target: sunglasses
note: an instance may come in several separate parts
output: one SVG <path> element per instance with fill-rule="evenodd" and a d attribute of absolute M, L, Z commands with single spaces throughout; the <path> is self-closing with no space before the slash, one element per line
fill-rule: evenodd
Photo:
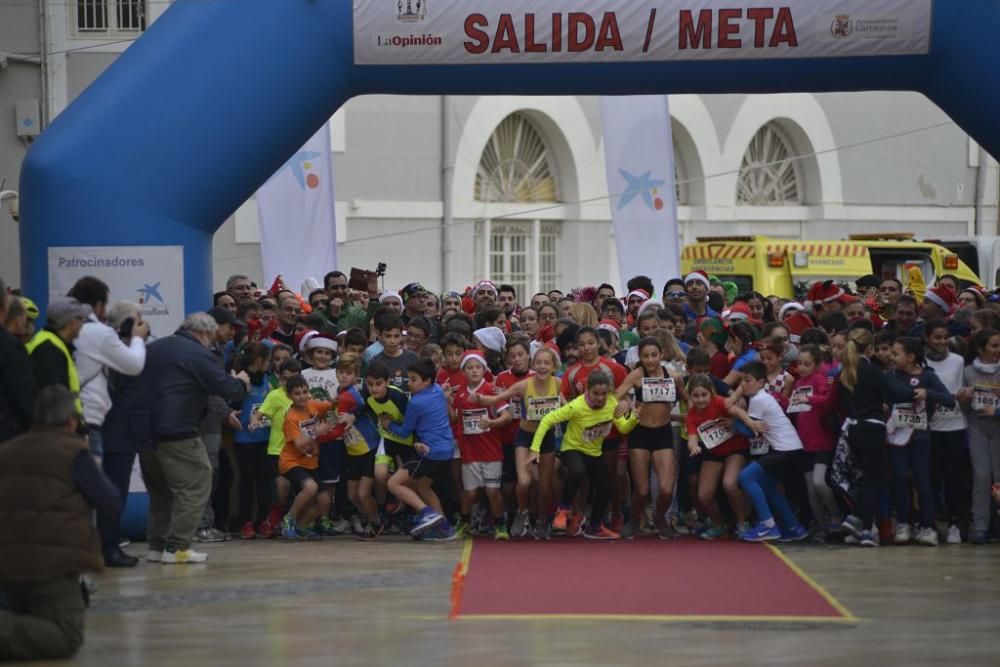
<path fill-rule="evenodd" d="M 671 291 L 666 293 L 667 298 L 682 298 L 686 297 L 686 292 L 682 291 Z"/>

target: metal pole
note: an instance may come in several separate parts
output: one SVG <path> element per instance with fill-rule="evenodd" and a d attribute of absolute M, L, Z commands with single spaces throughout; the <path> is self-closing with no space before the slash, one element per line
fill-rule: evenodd
<path fill-rule="evenodd" d="M 454 138 L 452 134 L 452 105 L 450 96 L 444 94 L 441 98 L 442 150 L 441 189 L 442 205 L 441 246 L 441 294 L 451 289 L 450 268 L 452 242 L 451 237 L 453 220 L 452 183 L 454 171 Z"/>

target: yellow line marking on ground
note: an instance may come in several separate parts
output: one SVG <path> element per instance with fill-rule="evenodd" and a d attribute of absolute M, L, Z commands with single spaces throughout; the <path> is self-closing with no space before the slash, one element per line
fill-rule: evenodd
<path fill-rule="evenodd" d="M 467 538 L 464 540 L 463 549 L 460 558 L 459 563 L 461 567 L 460 574 L 464 576 L 468 573 L 469 565 L 474 542 L 472 538 Z"/>
<path fill-rule="evenodd" d="M 767 548 L 773 553 L 788 567 L 820 595 L 839 613 L 844 617 L 844 621 L 855 622 L 861 620 L 856 617 L 828 591 L 805 572 L 800 567 L 778 548 L 768 543 L 764 543 Z"/>

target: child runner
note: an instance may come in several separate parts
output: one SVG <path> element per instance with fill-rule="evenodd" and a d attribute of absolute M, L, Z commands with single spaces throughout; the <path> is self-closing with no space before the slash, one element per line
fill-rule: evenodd
<path fill-rule="evenodd" d="M 401 437 L 384 427 L 383 417 L 388 417 L 389 422 L 402 423 L 408 402 L 407 396 L 399 389 L 390 385 L 390 371 L 384 363 L 374 361 L 369 367 L 365 380 L 365 390 L 363 394 L 366 404 L 378 422 L 381 441 L 375 457 L 375 493 L 383 523 L 387 520 L 386 506 L 388 483 L 392 466 L 397 469 L 407 462 L 416 458 L 412 437 Z"/>
<path fill-rule="evenodd" d="M 804 540 L 809 534 L 798 522 L 787 501 L 778 489 L 779 480 L 786 488 L 800 479 L 803 472 L 802 444 L 794 428 L 774 397 L 764 389 L 768 372 L 760 361 L 750 361 L 742 366 L 743 375 L 742 390 L 748 401 L 746 411 L 738 405 L 732 405 L 729 410 L 730 415 L 739 419 L 754 433 L 755 438 L 763 441 L 766 453 L 743 469 L 739 476 L 740 485 L 750 498 L 757 515 L 758 524 L 741 536 L 741 540 L 753 542 L 780 540 L 785 542 Z"/>
<path fill-rule="evenodd" d="M 620 535 L 605 527 L 603 522 L 609 498 L 611 482 L 607 466 L 602 460 L 602 444 L 614 425 L 622 434 L 630 432 L 639 421 L 634 414 L 623 417 L 614 417 L 618 404 L 613 395 L 613 378 L 603 371 L 594 371 L 587 376 L 585 393 L 567 404 L 543 417 L 533 437 L 529 463 L 537 461 L 547 434 L 555 424 L 569 422 L 564 436 L 560 456 L 567 471 L 567 478 L 563 490 L 561 503 L 553 523 L 553 528 L 567 529 L 570 508 L 584 479 L 588 479 L 594 494 L 590 517 L 584 536 L 590 539 L 619 539 Z M 576 517 L 570 526 L 569 535 L 579 535 L 582 525 L 581 517 Z"/>
<path fill-rule="evenodd" d="M 748 452 L 749 446 L 746 438 L 736 432 L 724 398 L 716 394 L 716 385 L 719 381 L 701 372 L 692 376 L 687 385 L 688 411 L 685 420 L 688 453 L 692 457 L 701 457 L 700 473 L 697 482 L 697 502 L 710 520 L 699 534 L 702 539 L 711 540 L 724 536 L 727 532 L 716 497 L 720 480 L 737 521 L 737 530 L 740 535 L 747 530 L 747 500 L 740 488 L 739 475 L 749 460 Z"/>
<path fill-rule="evenodd" d="M 559 363 L 558 354 L 550 346 L 537 349 L 532 360 L 534 375 L 518 382 L 496 396 L 476 394 L 474 398 L 485 406 L 521 398 L 524 411 L 515 441 L 515 458 L 518 478 L 516 490 L 518 512 L 513 523 L 512 534 L 516 537 L 525 536 L 530 527 L 528 508 L 529 494 L 533 478 L 537 478 L 537 493 L 535 538 L 548 540 L 551 536 L 551 521 L 550 510 L 556 449 L 555 437 L 552 430 L 546 435 L 540 449 L 537 467 L 528 464 L 533 436 L 542 417 L 559 408 L 562 402 L 559 392 L 559 380 L 553 374 Z"/>
<path fill-rule="evenodd" d="M 496 539 L 510 539 L 504 518 L 501 484 L 503 461 L 503 447 L 500 434 L 504 426 L 510 423 L 511 415 L 507 405 L 501 404 L 495 407 L 481 407 L 479 403 L 469 397 L 474 394 L 491 396 L 496 393 L 492 384 L 484 380 L 487 363 L 485 357 L 477 350 L 470 350 L 464 355 L 461 365 L 466 377 L 466 385 L 451 393 L 452 419 L 462 425 L 459 440 L 462 464 L 463 493 L 461 499 L 461 522 L 455 529 L 462 538 L 469 534 L 471 523 L 471 509 L 477 500 L 480 489 L 484 490 L 493 520 L 492 532 Z"/>
<path fill-rule="evenodd" d="M 408 369 L 418 358 L 416 354 L 403 348 L 402 333 L 404 325 L 402 319 L 397 315 L 390 315 L 383 318 L 380 333 L 380 340 L 384 349 L 372 359 L 372 364 L 381 363 L 389 369 L 389 381 L 392 386 L 397 388 L 405 393 L 409 393 L 408 382 Z"/>
<path fill-rule="evenodd" d="M 960 544 L 962 540 L 962 530 L 968 525 L 970 510 L 971 467 L 968 442 L 968 426 L 965 415 L 958 407 L 948 408 L 938 403 L 930 425 L 931 435 L 931 487 L 936 496 L 944 485 L 944 496 L 949 524 L 945 538 L 946 544 Z M 965 363 L 962 357 L 950 351 L 949 346 L 951 335 L 946 321 L 938 319 L 928 321 L 925 330 L 925 355 L 928 367 L 932 368 L 947 390 L 954 395 L 959 393 L 963 384 Z"/>
<path fill-rule="evenodd" d="M 239 413 L 241 428 L 234 432 L 235 452 L 239 469 L 238 501 L 238 521 L 241 526 L 240 535 L 241 539 L 252 539 L 257 536 L 258 530 L 266 519 L 271 496 L 270 489 L 271 484 L 270 467 L 268 459 L 268 444 L 270 437 L 270 422 L 254 418 L 269 392 L 270 380 L 268 369 L 270 365 L 270 348 L 263 343 L 255 342 L 246 346 L 241 359 L 241 368 L 247 372 L 250 378 L 250 384 Z M 255 497 L 257 513 L 253 513 Z"/>
<path fill-rule="evenodd" d="M 655 504 L 655 524 L 660 539 L 670 539 L 674 536 L 672 526 L 666 521 L 666 513 L 672 503 L 677 472 L 677 460 L 675 455 L 671 419 L 674 406 L 680 398 L 684 398 L 683 379 L 681 375 L 665 367 L 660 343 L 655 338 L 646 337 L 638 345 L 639 366 L 629 374 L 616 391 L 616 397 L 620 402 L 633 390 L 635 403 L 642 406 L 638 423 L 628 440 L 628 458 L 633 487 L 630 517 L 620 536 L 631 539 L 638 532 L 650 492 L 650 463 L 653 464 L 659 488 Z"/>
<path fill-rule="evenodd" d="M 841 531 L 842 517 L 832 489 L 826 482 L 826 473 L 831 464 L 839 430 L 834 421 L 834 413 L 837 403 L 836 385 L 831 384 L 824 370 L 824 363 L 828 360 L 817 345 L 805 345 L 799 350 L 798 365 L 800 376 L 791 393 L 787 412 L 794 423 L 808 460 L 805 476 L 807 492 L 817 529 L 826 535 Z"/>
<path fill-rule="evenodd" d="M 306 333 L 307 338 L 303 341 L 304 357 L 311 367 L 302 371 L 302 375 L 309 384 L 311 396 L 317 400 L 334 402 L 337 393 L 337 383 L 336 372 L 332 366 L 337 347 L 336 342 L 332 339 L 321 334 L 312 334 Z"/>
<path fill-rule="evenodd" d="M 515 516 L 515 522 L 519 513 L 527 511 L 526 497 L 527 491 L 525 491 L 525 504 L 520 504 L 517 489 L 519 485 L 514 443 L 519 429 L 519 423 L 523 416 L 523 403 L 521 395 L 515 394 L 510 397 L 507 402 L 511 419 L 507 426 L 503 427 L 499 432 L 503 446 L 503 473 L 502 480 L 506 505 L 511 506 L 516 503 L 518 512 Z M 521 337 L 511 337 L 507 349 L 507 363 L 508 369 L 498 374 L 493 384 L 498 392 L 508 389 L 524 379 L 532 375 L 530 347 L 528 340 Z M 522 525 L 520 533 L 525 532 Z"/>
<path fill-rule="evenodd" d="M 283 428 L 285 441 L 279 461 L 279 470 L 296 494 L 291 506 L 281 523 L 282 533 L 286 539 L 318 539 L 319 535 L 309 528 L 317 518 L 326 515 L 330 508 L 330 494 L 320 491 L 319 466 L 319 439 L 328 434 L 334 425 L 325 419 L 326 414 L 334 407 L 329 401 L 312 400 L 307 381 L 301 375 L 290 378 L 285 385 L 293 404 L 286 413 Z"/>
<path fill-rule="evenodd" d="M 934 499 L 930 481 L 930 466 L 931 446 L 929 426 L 938 403 L 952 409 L 955 405 L 954 396 L 946 389 L 933 370 L 925 366 L 921 339 L 904 337 L 897 339 L 893 346 L 893 358 L 895 371 L 888 376 L 890 385 L 896 385 L 898 394 L 912 387 L 914 394 L 913 399 L 905 402 L 893 402 L 887 430 L 896 510 L 897 526 L 894 538 L 895 544 L 907 544 L 914 536 L 909 522 L 912 499 L 910 488 L 911 476 L 917 493 L 920 525 L 916 532 L 916 541 L 923 546 L 938 546 L 938 536 L 934 526 Z"/>
<path fill-rule="evenodd" d="M 345 470 L 347 478 L 347 496 L 366 522 L 357 537 L 362 540 L 371 540 L 378 536 L 383 530 L 374 495 L 374 476 L 375 454 L 380 438 L 374 423 L 370 418 L 367 404 L 355 385 L 360 366 L 360 356 L 352 353 L 344 353 L 337 362 L 337 377 L 340 389 L 337 398 L 338 427 L 334 429 L 333 436 L 343 441 L 347 455 Z"/>
<path fill-rule="evenodd" d="M 394 422 L 385 414 L 380 419 L 382 426 L 399 438 L 416 438 L 413 448 L 415 457 L 405 463 L 389 480 L 389 490 L 401 501 L 417 512 L 416 522 L 410 534 L 431 541 L 445 541 L 457 539 L 456 533 L 444 518 L 440 501 L 431 487 L 436 480 L 447 478 L 454 447 L 453 436 L 449 420 L 447 400 L 442 390 L 435 382 L 435 367 L 429 359 L 418 359 L 407 371 L 409 388 L 413 393 L 402 424 Z"/>
<path fill-rule="evenodd" d="M 759 342 L 757 346 L 759 359 L 764 365 L 767 372 L 766 391 L 780 398 L 778 403 L 786 405 L 793 389 L 794 379 L 791 374 L 784 370 L 783 361 L 785 354 L 785 343 L 783 339 L 776 336 L 772 336 Z"/>
<path fill-rule="evenodd" d="M 252 415 L 249 427 L 253 429 L 262 426 L 265 420 L 269 422 L 270 428 L 267 452 L 270 477 L 274 483 L 273 501 L 263 525 L 258 526 L 258 536 L 263 537 L 277 537 L 280 533 L 280 525 L 287 506 L 290 488 L 288 482 L 281 474 L 279 468 L 279 460 L 285 441 L 283 428 L 285 416 L 292 403 L 287 387 L 288 379 L 300 375 L 301 367 L 299 362 L 289 357 L 276 369 L 280 384 L 268 393 L 258 410 Z"/>
<path fill-rule="evenodd" d="M 965 369 L 963 387 L 959 396 L 969 420 L 969 445 L 973 476 L 972 493 L 972 509 L 973 527 L 969 542 L 976 544 L 987 544 L 991 515 L 991 483 L 1000 483 L 1000 331 L 986 327 L 973 336 L 970 346 L 972 361 Z"/>

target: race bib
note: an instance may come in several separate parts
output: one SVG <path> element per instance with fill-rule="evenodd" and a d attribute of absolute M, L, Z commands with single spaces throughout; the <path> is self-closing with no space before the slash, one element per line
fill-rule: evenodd
<path fill-rule="evenodd" d="M 550 397 L 529 397 L 526 399 L 525 414 L 524 418 L 528 421 L 540 421 L 546 415 L 559 408 L 559 396 L 552 396 Z"/>
<path fill-rule="evenodd" d="M 350 449 L 359 449 L 362 447 L 367 448 L 367 442 L 359 431 L 354 426 L 350 426 L 344 433 L 343 440 L 346 447 Z"/>
<path fill-rule="evenodd" d="M 594 442 L 601 440 L 609 435 L 612 427 L 612 422 L 605 422 L 583 430 L 582 439 L 587 442 Z"/>
<path fill-rule="evenodd" d="M 312 439 L 316 440 L 316 429 L 318 422 L 318 420 L 314 418 L 310 418 L 299 422 L 299 426 L 301 433 Z"/>
<path fill-rule="evenodd" d="M 897 404 L 893 406 L 893 421 L 896 427 L 902 429 L 927 430 L 928 426 L 928 418 L 925 404 L 922 401 L 917 403 L 909 403 Z"/>
<path fill-rule="evenodd" d="M 676 401 L 676 386 L 673 378 L 669 377 L 662 378 L 642 378 L 642 390 L 643 402 L 656 403 L 672 403 Z"/>
<path fill-rule="evenodd" d="M 513 396 L 509 404 L 509 407 L 513 420 L 519 420 L 523 419 L 523 402 L 521 396 Z"/>
<path fill-rule="evenodd" d="M 949 419 L 957 417 L 958 413 L 958 409 L 957 405 L 951 408 L 946 407 L 940 404 L 936 404 L 934 414 L 935 419 Z"/>
<path fill-rule="evenodd" d="M 1000 388 L 988 385 L 974 385 L 973 390 L 972 410 L 978 412 L 983 412 L 989 410 L 995 410 L 1000 407 Z"/>
<path fill-rule="evenodd" d="M 252 406 L 251 415 L 251 421 L 255 416 L 258 420 L 261 428 L 268 427 L 271 425 L 271 419 L 266 415 L 260 413 L 260 408 L 263 403 L 257 403 Z"/>
<path fill-rule="evenodd" d="M 790 414 L 810 412 L 812 407 L 809 401 L 813 393 L 813 387 L 809 386 L 805 386 L 794 389 L 790 398 L 787 413 Z"/>
<path fill-rule="evenodd" d="M 768 453 L 770 447 L 768 442 L 764 436 L 755 436 L 750 439 L 750 456 L 760 456 Z"/>
<path fill-rule="evenodd" d="M 731 421 L 724 419 L 716 419 L 707 421 L 698 426 L 697 431 L 700 439 L 705 448 L 710 450 L 718 446 L 731 439 L 735 436 L 735 431 Z"/>
<path fill-rule="evenodd" d="M 480 409 L 466 409 L 462 411 L 463 434 L 468 435 L 475 435 L 487 433 L 488 429 L 481 428 L 481 420 L 488 417 L 488 409 L 482 408 Z"/>

